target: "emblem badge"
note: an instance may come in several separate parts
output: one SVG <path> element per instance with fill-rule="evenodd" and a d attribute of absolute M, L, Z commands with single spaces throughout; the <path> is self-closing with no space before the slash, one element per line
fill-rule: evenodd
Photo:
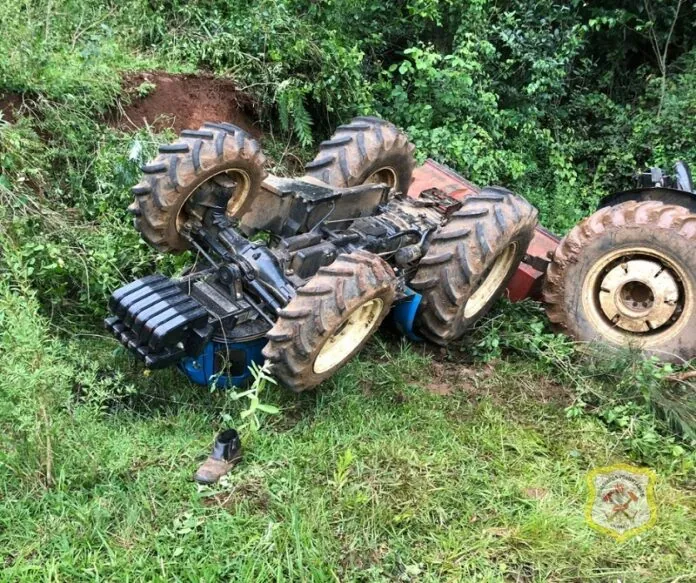
<path fill-rule="evenodd" d="M 589 491 L 585 514 L 587 522 L 593 529 L 613 537 L 619 541 L 623 541 L 652 527 L 656 520 L 656 507 L 654 497 L 655 474 L 651 470 L 622 464 L 593 469 L 587 476 Z"/>

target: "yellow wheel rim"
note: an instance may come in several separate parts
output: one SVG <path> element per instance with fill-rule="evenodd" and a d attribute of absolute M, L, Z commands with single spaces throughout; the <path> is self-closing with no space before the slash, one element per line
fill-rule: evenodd
<path fill-rule="evenodd" d="M 374 172 L 365 180 L 364 184 L 387 184 L 391 189 L 395 187 L 397 180 L 396 175 L 393 169 L 388 167 L 384 167 L 379 169 Z"/>
<path fill-rule="evenodd" d="M 351 356 L 353 352 L 375 328 L 383 309 L 384 303 L 381 298 L 374 298 L 361 305 L 356 309 L 342 322 L 334 333 L 328 337 L 318 354 L 314 362 L 313 369 L 315 374 L 322 374 L 339 366 Z"/>
<path fill-rule="evenodd" d="M 230 187 L 236 183 L 236 188 L 235 192 L 228 202 L 226 212 L 229 217 L 234 217 L 240 211 L 247 199 L 251 189 L 251 179 L 249 175 L 245 170 L 233 168 L 228 170 L 222 171 L 210 177 L 195 188 L 182 204 L 177 215 L 177 230 L 180 230 L 189 218 L 186 207 L 188 202 L 202 186 L 212 181 L 222 187 Z"/>
<path fill-rule="evenodd" d="M 247 199 L 251 186 L 251 179 L 249 175 L 246 171 L 238 169 L 234 169 L 224 173 L 226 177 L 228 177 L 237 184 L 237 189 L 234 196 L 228 201 L 227 208 L 227 216 L 234 217 L 239 212 Z"/>
<path fill-rule="evenodd" d="M 660 344 L 678 335 L 686 325 L 693 310 L 694 291 L 682 268 L 665 254 L 655 249 L 638 247 L 614 251 L 606 255 L 594 264 L 584 280 L 582 288 L 582 304 L 590 322 L 605 338 L 618 344 L 623 344 L 638 340 L 646 347 Z"/>
<path fill-rule="evenodd" d="M 514 242 L 508 245 L 494 260 L 482 282 L 465 304 L 464 313 L 464 317 L 468 319 L 473 317 L 483 309 L 503 283 L 510 272 L 513 266 L 517 251 L 518 244 Z"/>

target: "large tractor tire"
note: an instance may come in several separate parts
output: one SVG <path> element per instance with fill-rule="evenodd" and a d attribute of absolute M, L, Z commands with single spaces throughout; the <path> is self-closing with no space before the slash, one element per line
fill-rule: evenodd
<path fill-rule="evenodd" d="M 423 295 L 416 321 L 416 328 L 420 334 L 435 343 L 444 345 L 459 338 L 490 310 L 495 301 L 501 296 L 523 258 L 532 239 L 537 222 L 537 211 L 527 201 L 502 188 L 487 188 L 479 193 L 465 198 L 461 209 L 453 214 L 448 222 L 435 233 L 413 279 L 409 285 Z"/>
<path fill-rule="evenodd" d="M 366 251 L 340 255 L 334 263 L 320 269 L 318 273 L 297 291 L 297 295 L 281 312 L 275 325 L 267 334 L 269 341 L 263 351 L 263 356 L 272 362 L 274 375 L 287 387 L 297 392 L 311 389 L 332 375 L 359 352 L 390 310 L 395 294 L 396 278 L 390 266 L 379 257 Z"/>
<path fill-rule="evenodd" d="M 178 252 L 188 248 L 188 242 L 181 234 L 182 227 L 190 216 L 192 200 L 199 189 L 208 188 L 236 188 L 228 204 L 227 214 L 232 217 L 240 217 L 247 211 L 258 192 L 266 175 L 264 167 L 265 158 L 257 141 L 242 129 L 228 123 L 206 123 L 197 130 L 184 130 L 176 143 L 160 146 L 158 157 L 142 167 L 143 174 L 142 181 L 132 189 L 136 201 L 128 208 L 134 216 L 135 227 L 147 243 L 162 252 Z"/>
<path fill-rule="evenodd" d="M 650 201 L 646 202 L 627 202 L 600 210 L 574 227 L 559 245 L 547 272 L 544 290 L 547 314 L 551 321 L 574 338 L 587 342 L 600 341 L 616 347 L 634 346 L 668 361 L 677 361 L 696 357 L 696 216 L 683 207 Z"/>
<path fill-rule="evenodd" d="M 375 117 L 356 117 L 348 124 L 339 126 L 329 140 L 321 143 L 319 152 L 313 161 L 306 165 L 306 175 L 327 184 L 338 187 L 350 187 L 370 183 L 385 183 L 397 192 L 406 194 L 410 186 L 415 163 L 413 152 L 415 148 L 406 135 L 392 124 Z"/>

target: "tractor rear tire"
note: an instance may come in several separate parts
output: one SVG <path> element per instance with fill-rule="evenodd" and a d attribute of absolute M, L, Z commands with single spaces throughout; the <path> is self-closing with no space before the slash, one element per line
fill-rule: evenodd
<path fill-rule="evenodd" d="M 385 183 L 397 192 L 406 194 L 411 183 L 415 162 L 413 154 L 415 147 L 404 133 L 387 121 L 374 117 L 356 117 L 348 124 L 339 126 L 329 140 L 321 143 L 319 152 L 313 161 L 305 166 L 306 175 L 329 185 L 345 188 L 370 183 Z"/>
<path fill-rule="evenodd" d="M 159 146 L 159 156 L 141 168 L 144 174 L 139 184 L 131 189 L 136 199 L 128 208 L 133 215 L 135 227 L 147 243 L 161 252 L 179 252 L 188 248 L 188 241 L 179 233 L 186 218 L 185 204 L 202 185 L 211 180 L 226 188 L 236 183 L 236 190 L 228 205 L 228 216 L 241 217 L 249 208 L 259 191 L 266 174 L 264 167 L 265 157 L 257 141 L 246 132 L 234 125 L 225 123 L 206 123 L 197 130 L 184 130 L 176 143 Z"/>
<path fill-rule="evenodd" d="M 266 334 L 269 341 L 263 351 L 264 357 L 272 362 L 272 372 L 285 386 L 297 392 L 313 388 L 332 375 L 358 352 L 377 329 L 390 309 L 395 297 L 396 277 L 390 266 L 378 256 L 365 251 L 340 255 L 331 265 L 324 267 L 302 287 L 298 289 L 296 297 L 281 311 L 275 326 Z"/>
<path fill-rule="evenodd" d="M 544 300 L 550 321 L 577 340 L 585 342 L 599 341 L 614 347 L 635 347 L 667 361 L 680 361 L 696 358 L 696 216 L 683 207 L 654 201 L 642 202 L 632 201 L 601 209 L 574 227 L 558 246 L 548 269 L 544 286 Z"/>
<path fill-rule="evenodd" d="M 424 337 L 437 344 L 444 345 L 459 338 L 490 310 L 495 301 L 500 297 L 524 257 L 537 225 L 537 211 L 527 201 L 502 188 L 490 187 L 464 199 L 462 208 L 453 214 L 448 222 L 435 233 L 413 279 L 408 285 L 423 295 L 416 321 L 416 329 Z"/>

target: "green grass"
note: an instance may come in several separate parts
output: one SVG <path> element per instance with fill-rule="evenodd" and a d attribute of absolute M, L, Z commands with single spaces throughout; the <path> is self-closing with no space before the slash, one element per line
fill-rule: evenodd
<path fill-rule="evenodd" d="M 314 580 L 383 581 L 387 580 L 640 581 L 695 577 L 693 493 L 687 488 L 693 475 L 674 466 L 657 464 L 659 519 L 654 529 L 621 545 L 593 531 L 584 523 L 585 475 L 592 467 L 631 459 L 620 434 L 611 432 L 595 418 L 566 419 L 565 409 L 573 397 L 568 389 L 528 367 L 433 361 L 421 348 L 400 343 L 389 335 L 372 342 L 365 353 L 317 391 L 297 396 L 275 388 L 264 399 L 282 408 L 282 414 L 264 417 L 260 431 L 245 433 L 245 459 L 219 486 L 202 489 L 189 480 L 226 415 L 238 416 L 242 406 L 225 395 L 190 385 L 176 373 L 164 372 L 146 376 L 107 339 L 79 338 L 52 346 L 31 301 L 14 302 L 2 321 L 7 352 L 0 354 L 2 392 L 25 400 L 0 465 L 0 541 L 3 580 Z M 41 359 L 36 377 L 26 364 Z M 3 307 L 10 307 L 10 295 L 4 294 Z"/>

